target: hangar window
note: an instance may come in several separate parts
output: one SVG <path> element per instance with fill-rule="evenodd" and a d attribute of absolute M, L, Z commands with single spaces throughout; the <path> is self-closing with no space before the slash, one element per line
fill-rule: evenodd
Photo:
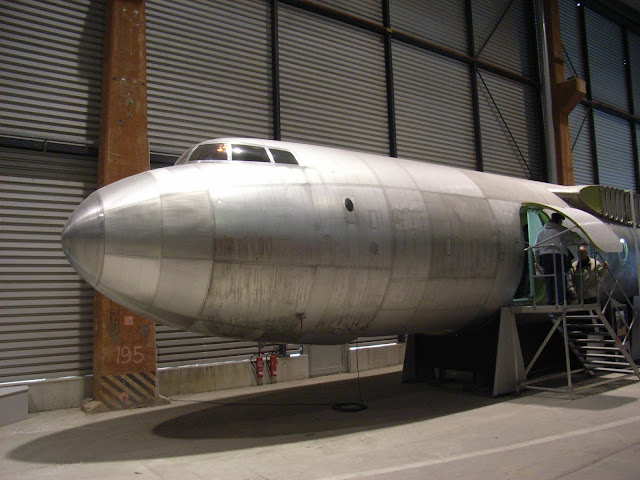
<path fill-rule="evenodd" d="M 232 150 L 232 161 L 243 161 L 258 162 L 271 163 L 271 161 L 265 149 L 265 148 L 255 146 L 239 145 L 233 145 Z"/>
<path fill-rule="evenodd" d="M 217 160 L 228 160 L 227 149 L 227 144 L 221 143 L 213 143 L 211 144 L 202 144 L 197 146 L 193 151 L 191 155 L 188 159 L 188 162 L 195 162 Z"/>
<path fill-rule="evenodd" d="M 276 163 L 284 164 L 299 165 L 292 153 L 288 151 L 270 148 L 270 152 L 273 158 Z"/>

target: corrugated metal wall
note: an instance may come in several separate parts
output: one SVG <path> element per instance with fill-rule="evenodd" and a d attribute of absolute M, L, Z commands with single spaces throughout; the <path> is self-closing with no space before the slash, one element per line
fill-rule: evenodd
<path fill-rule="evenodd" d="M 98 136 L 104 26 L 104 3 L 89 0 L 37 2 L 26 0 L 0 2 L 0 101 L 0 135 L 47 139 L 79 143 L 97 143 Z"/>
<path fill-rule="evenodd" d="M 423 160 L 454 166 L 475 169 L 476 160 L 470 79 L 468 66 L 454 60 L 403 43 L 393 42 L 395 104 L 398 156 L 412 159 Z"/>
<path fill-rule="evenodd" d="M 472 1 L 473 26 L 474 34 L 475 54 L 480 59 L 509 70 L 530 77 L 537 77 L 537 58 L 531 58 L 530 42 L 535 41 L 531 36 L 532 4 L 525 0 L 500 0 L 490 2 Z"/>
<path fill-rule="evenodd" d="M 558 0 L 562 39 L 565 79 L 575 76 L 585 79 L 585 73 L 582 50 L 580 40 L 580 26 L 579 13 L 574 0 Z"/>
<path fill-rule="evenodd" d="M 636 115 L 640 114 L 640 36 L 629 32 L 629 41 L 630 63 L 631 76 L 633 88 L 632 89 L 632 98 L 634 110 L 633 110 Z"/>
<path fill-rule="evenodd" d="M 542 151 L 542 139 L 540 133 L 539 94 L 536 88 L 479 69 L 478 75 L 482 152 L 484 171 L 544 181 Z M 483 2 L 472 2 L 475 53 L 478 57 L 513 72 L 537 79 L 537 60 L 531 57 L 531 4 L 522 0 L 507 0 L 489 5 Z"/>
<path fill-rule="evenodd" d="M 569 117 L 574 173 L 574 177 L 576 185 L 587 184 L 592 184 L 594 176 L 591 150 L 592 146 L 590 131 L 591 118 L 589 115 L 589 108 L 583 105 L 578 105 L 572 112 Z"/>
<path fill-rule="evenodd" d="M 0 152 L 0 332 L 0 382 L 91 374 L 93 326 L 93 290 L 81 280 L 67 261 L 60 247 L 60 233 L 68 217 L 79 203 L 96 188 L 96 159 L 49 153 L 22 151 L 2 148 Z"/>
<path fill-rule="evenodd" d="M 297 141 L 354 149 L 379 154 L 389 154 L 385 71 L 384 66 L 384 48 L 381 36 L 291 7 L 281 6 L 279 10 L 280 84 L 282 128 L 282 140 Z"/>
<path fill-rule="evenodd" d="M 465 0 L 435 0 L 428 2 L 415 2 L 392 0 L 390 4 L 390 19 L 392 28 L 461 53 L 467 53 L 467 43 L 465 9 Z"/>
<path fill-rule="evenodd" d="M 543 180 L 542 158 L 538 118 L 531 112 L 536 110 L 538 100 L 536 91 L 532 88 L 484 71 L 480 82 L 480 109 L 484 170 L 491 173 L 498 173 L 536 180 Z"/>
<path fill-rule="evenodd" d="M 605 103 L 624 110 L 628 109 L 624 56 L 622 43 L 623 39 L 622 27 L 587 9 L 586 14 L 586 26 L 591 84 L 593 98 Z"/>
<path fill-rule="evenodd" d="M 633 165 L 633 150 L 630 127 L 627 121 L 599 111 L 594 111 L 595 136 L 600 180 L 600 184 L 614 186 L 626 189 L 634 189 L 635 185 Z"/>
<path fill-rule="evenodd" d="M 382 23 L 382 2 L 379 0 L 315 0 L 315 3 L 352 15 L 355 17 L 371 21 L 377 23 Z"/>
<path fill-rule="evenodd" d="M 638 126 L 621 115 L 599 109 L 598 104 L 604 104 L 618 111 L 638 114 L 640 103 L 640 41 L 638 35 L 627 31 L 620 25 L 587 8 L 583 4 L 569 0 L 559 0 L 562 40 L 565 51 L 565 77 L 577 76 L 587 80 L 587 65 L 589 75 L 591 100 L 597 104 L 593 112 L 588 112 L 586 105 L 579 105 L 570 115 L 575 181 L 579 184 L 590 184 L 595 182 L 627 189 L 640 187 L 640 181 L 635 174 L 634 163 L 640 155 L 633 152 L 632 133 Z M 624 43 L 626 39 L 629 46 L 629 58 L 625 58 Z M 627 66 L 631 74 L 631 87 L 627 83 Z M 582 42 L 586 37 L 586 47 Z M 597 171 L 595 164 L 597 158 Z"/>
<path fill-rule="evenodd" d="M 272 130 L 270 34 L 270 12 L 267 2 L 252 0 L 211 0 L 195 2 L 184 0 L 150 0 L 146 2 L 147 30 L 148 124 L 151 151 L 178 154 L 194 144 L 207 139 L 224 136 L 238 136 L 270 138 Z"/>

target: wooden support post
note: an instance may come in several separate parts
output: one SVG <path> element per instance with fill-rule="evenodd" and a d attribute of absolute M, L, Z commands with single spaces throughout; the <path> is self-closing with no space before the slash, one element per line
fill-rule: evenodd
<path fill-rule="evenodd" d="M 564 65 L 558 4 L 558 0 L 544 0 L 545 23 L 547 30 L 547 34 L 550 68 L 550 77 L 557 164 L 558 183 L 564 185 L 571 185 L 575 183 L 573 169 L 569 123 L 569 115 L 586 94 L 586 85 L 584 80 L 574 77 L 564 81 Z"/>
<path fill-rule="evenodd" d="M 98 172 L 98 186 L 101 187 L 131 175 L 148 170 L 149 162 L 147 127 L 145 10 L 145 0 L 108 0 L 106 4 L 105 29 Z M 158 393 L 155 341 L 155 328 L 153 323 L 130 312 L 96 291 L 94 302 L 93 400 L 85 403 L 82 408 L 88 412 L 130 408 L 167 402 Z"/>

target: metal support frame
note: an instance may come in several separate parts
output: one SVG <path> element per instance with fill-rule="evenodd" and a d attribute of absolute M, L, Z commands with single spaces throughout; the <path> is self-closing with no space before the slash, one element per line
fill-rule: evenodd
<path fill-rule="evenodd" d="M 478 70 L 476 64 L 470 64 L 469 69 L 470 83 L 472 98 L 472 108 L 474 131 L 475 148 L 476 156 L 476 171 L 484 171 L 484 167 L 482 137 L 480 123 L 480 105 L 477 74 Z M 465 15 L 467 38 L 467 54 L 472 57 L 475 55 L 475 47 L 472 8 L 471 0 L 465 0 Z"/>
<path fill-rule="evenodd" d="M 392 42 L 392 35 L 390 9 L 389 0 L 383 0 L 383 25 L 385 28 L 385 32 L 383 35 L 384 45 L 387 106 L 388 129 L 389 149 L 389 155 L 392 157 L 397 157 L 397 132 L 396 123 L 395 100 L 395 93 L 393 67 Z"/>
<path fill-rule="evenodd" d="M 272 87 L 272 102 L 273 140 L 281 140 L 281 113 L 280 90 L 279 50 L 279 25 L 278 21 L 279 15 L 279 0 L 271 0 L 271 65 Z"/>
<path fill-rule="evenodd" d="M 541 57 L 539 63 L 541 83 L 542 110 L 543 114 L 541 119 L 542 125 L 542 129 L 545 133 L 546 177 L 550 183 L 558 183 L 557 162 L 555 140 L 555 131 L 553 119 L 552 101 L 551 80 L 549 58 L 549 52 L 545 18 L 543 0 L 535 0 L 535 18 L 538 43 L 538 49 Z"/>
<path fill-rule="evenodd" d="M 626 378 L 633 377 L 640 379 L 640 372 L 623 343 L 617 340 L 619 351 L 625 358 L 633 372 L 590 382 L 584 385 L 576 385 L 573 381 L 573 375 L 582 372 L 587 372 L 595 378 L 595 374 L 585 365 L 580 368 L 571 369 L 571 361 L 570 352 L 577 353 L 570 344 L 568 326 L 568 314 L 582 312 L 586 310 L 591 312 L 589 317 L 598 318 L 608 335 L 614 339 L 618 338 L 612 327 L 597 305 L 579 305 L 563 306 L 559 309 L 555 306 L 540 306 L 504 307 L 501 316 L 498 351 L 494 387 L 494 395 L 512 392 L 520 392 L 521 388 L 568 394 L 570 399 L 574 399 L 577 393 L 585 391 Z M 525 368 L 520 367 L 522 363 L 522 355 L 517 330 L 517 317 L 524 315 L 542 315 L 549 315 L 553 322 L 546 335 L 536 352 Z M 527 377 L 556 332 L 562 332 L 565 361 L 565 371 L 528 379 Z M 554 387 L 539 385 L 546 381 L 566 377 L 566 387 Z M 617 373 L 619 370 L 603 368 L 598 369 L 610 373 Z M 516 359 L 515 368 L 510 364 Z"/>
<path fill-rule="evenodd" d="M 586 101 L 592 101 L 592 96 L 590 66 L 588 55 L 588 49 L 586 33 L 586 17 L 584 4 L 578 7 L 578 18 L 580 34 L 580 41 L 583 60 L 583 64 L 586 86 Z M 591 141 L 590 144 L 592 162 L 593 180 L 595 184 L 599 184 L 599 171 L 598 167 L 594 117 L 593 108 L 589 108 L 588 112 L 589 120 L 589 133 Z"/>

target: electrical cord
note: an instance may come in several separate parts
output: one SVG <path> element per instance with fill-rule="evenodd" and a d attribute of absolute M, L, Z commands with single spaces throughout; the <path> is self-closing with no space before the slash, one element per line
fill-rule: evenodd
<path fill-rule="evenodd" d="M 336 403 L 332 405 L 332 409 L 345 413 L 353 413 L 362 411 L 367 409 L 368 407 L 363 401 L 361 385 L 359 367 L 359 353 L 358 342 L 356 338 L 356 359 L 357 381 L 359 398 L 359 402 L 346 402 Z"/>

